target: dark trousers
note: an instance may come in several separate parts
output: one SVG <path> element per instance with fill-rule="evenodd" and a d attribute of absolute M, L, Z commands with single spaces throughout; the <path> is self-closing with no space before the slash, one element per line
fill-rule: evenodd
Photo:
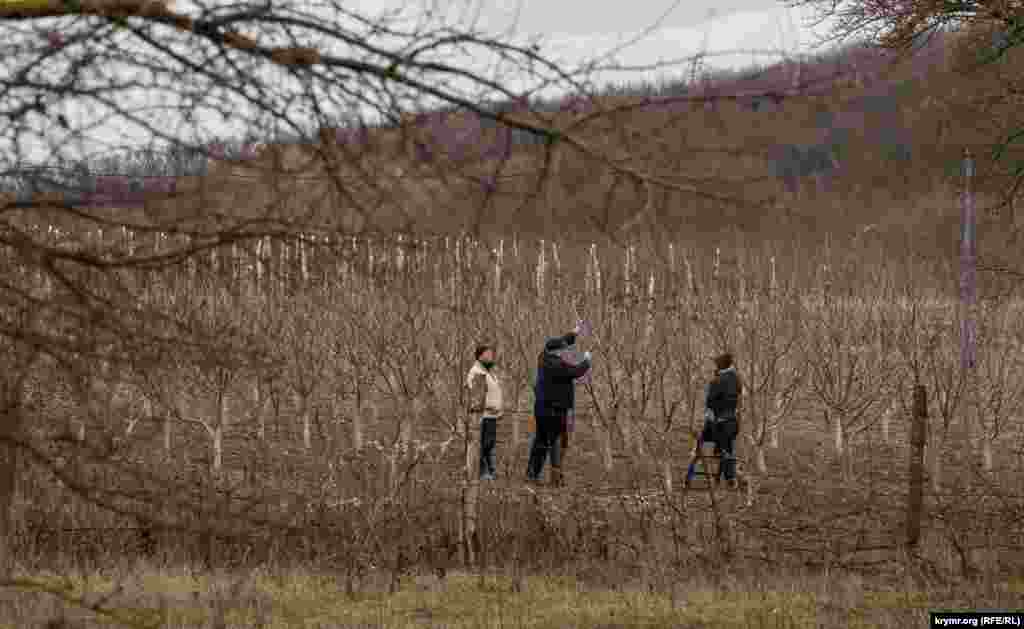
<path fill-rule="evenodd" d="M 530 480 L 540 480 L 547 457 L 552 454 L 552 467 L 560 467 L 559 453 L 554 449 L 556 442 L 560 439 L 566 410 L 545 410 L 545 414 L 537 416 L 537 432 L 529 458 L 527 475 Z"/>
<path fill-rule="evenodd" d="M 720 463 L 717 476 L 720 480 L 724 476 L 725 480 L 730 481 L 735 479 L 736 470 L 735 441 L 738 434 L 738 423 L 736 419 L 725 419 L 720 421 L 706 422 L 700 438 L 706 443 L 714 443 L 720 458 Z"/>
<path fill-rule="evenodd" d="M 481 423 L 480 448 L 480 478 L 493 480 L 496 476 L 496 463 L 497 419 L 492 417 L 483 417 Z"/>

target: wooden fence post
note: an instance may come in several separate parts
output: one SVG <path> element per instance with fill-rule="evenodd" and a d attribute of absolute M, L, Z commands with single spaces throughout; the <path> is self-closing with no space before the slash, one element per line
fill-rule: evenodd
<path fill-rule="evenodd" d="M 926 387 L 922 385 L 915 386 L 911 421 L 909 481 L 909 490 L 907 506 L 907 520 L 906 525 L 907 547 L 910 552 L 916 550 L 920 538 L 923 509 L 924 463 L 924 451 L 926 439 L 927 411 L 927 396 Z"/>

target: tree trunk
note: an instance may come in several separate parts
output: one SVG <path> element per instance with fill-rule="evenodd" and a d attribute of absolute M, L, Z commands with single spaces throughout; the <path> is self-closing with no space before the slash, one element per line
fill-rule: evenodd
<path fill-rule="evenodd" d="M 670 459 L 666 458 L 662 463 L 663 479 L 665 491 L 667 495 L 673 495 L 673 473 Z"/>
<path fill-rule="evenodd" d="M 13 559 L 10 555 L 11 539 L 13 532 L 13 508 L 15 501 L 17 469 L 17 452 L 15 447 L 8 443 L 0 443 L 0 576 L 7 577 L 10 573 L 13 563 Z"/>
<path fill-rule="evenodd" d="M 992 439 L 985 435 L 982 440 L 982 468 L 984 472 L 992 472 L 994 461 L 994 456 Z"/>
<path fill-rule="evenodd" d="M 17 449 L 13 444 L 0 440 L 0 576 L 7 577 L 14 565 L 10 553 L 13 524 L 13 508 L 15 503 L 17 484 Z M 16 436 L 21 423 L 20 400 L 20 384 L 13 390 L 5 390 L 2 400 L 7 412 L 0 422 L 0 436 L 8 439 Z"/>
<path fill-rule="evenodd" d="M 259 441 L 265 441 L 266 431 L 266 422 L 265 403 L 264 388 L 258 381 L 253 383 L 253 392 L 254 406 L 256 410 L 257 426 L 257 436 Z"/>
<path fill-rule="evenodd" d="M 212 429 L 212 441 L 213 455 L 212 470 L 215 476 L 221 472 L 223 465 L 223 439 L 224 431 L 223 426 L 219 424 Z"/>
<path fill-rule="evenodd" d="M 353 448 L 357 451 L 363 450 L 363 436 L 364 414 L 369 414 L 371 423 L 375 422 L 377 413 L 375 404 L 368 401 L 364 401 L 361 407 L 357 409 L 352 418 L 352 436 Z"/>
<path fill-rule="evenodd" d="M 130 437 L 133 433 L 134 429 L 141 417 L 130 417 L 129 419 L 124 433 L 126 437 Z M 143 407 L 142 416 L 148 420 L 152 417 L 152 404 L 149 398 L 143 398 Z"/>
<path fill-rule="evenodd" d="M 169 412 L 163 422 L 163 436 L 165 455 L 170 456 L 172 452 L 172 418 Z"/>
<path fill-rule="evenodd" d="M 312 446 L 311 441 L 311 414 L 309 406 L 309 396 L 298 392 L 297 397 L 298 412 L 302 423 L 302 441 L 304 451 L 309 452 Z"/>
<path fill-rule="evenodd" d="M 837 415 L 833 417 L 833 437 L 835 452 L 838 457 L 843 457 L 845 449 L 843 423 L 841 417 Z"/>
<path fill-rule="evenodd" d="M 936 438 L 928 444 L 930 469 L 931 485 L 933 493 L 937 494 L 941 491 L 942 475 L 942 445 Z"/>
<path fill-rule="evenodd" d="M 413 439 L 413 432 L 414 426 L 419 420 L 423 413 L 424 405 L 420 398 L 415 398 L 411 400 L 410 408 L 400 409 L 399 430 L 399 442 L 402 452 L 406 452 L 411 446 Z"/>
<path fill-rule="evenodd" d="M 512 444 L 513 448 L 517 448 L 521 442 L 521 429 L 520 422 L 513 418 L 512 423 Z M 519 392 L 517 386 L 512 402 L 512 409 L 519 409 Z"/>
<path fill-rule="evenodd" d="M 229 421 L 228 408 L 228 400 L 227 395 L 222 392 L 219 396 L 214 427 L 212 431 L 213 447 L 213 471 L 214 475 L 219 475 L 223 468 L 223 441 L 226 428 Z"/>
<path fill-rule="evenodd" d="M 464 441 L 466 449 L 465 459 L 462 524 L 460 528 L 464 562 L 467 567 L 475 565 L 477 557 L 477 522 L 479 490 L 478 472 L 477 467 L 479 463 L 479 430 L 466 421 L 466 435 Z"/>
<path fill-rule="evenodd" d="M 479 454 L 480 442 L 479 444 L 480 431 L 478 422 L 467 422 L 465 438 L 466 447 L 465 456 L 465 473 L 467 479 L 472 479 L 477 477 L 479 464 Z"/>
<path fill-rule="evenodd" d="M 881 422 L 882 440 L 883 445 L 888 445 L 890 442 L 890 433 L 892 409 L 888 407 L 882 414 Z"/>
<path fill-rule="evenodd" d="M 399 467 L 400 449 L 393 446 L 388 456 L 388 491 L 390 496 L 395 496 L 398 486 Z"/>
<path fill-rule="evenodd" d="M 926 387 L 917 384 L 914 390 L 914 399 L 911 428 L 909 437 L 910 445 L 909 478 L 908 487 L 906 533 L 907 540 L 906 544 L 909 551 L 916 552 L 920 540 L 921 528 L 924 512 L 924 496 L 923 492 L 924 476 L 924 457 L 927 438 L 928 409 Z"/>
<path fill-rule="evenodd" d="M 765 447 L 760 443 L 755 444 L 756 462 L 756 468 L 759 474 L 767 474 L 767 469 L 765 453 Z"/>
<path fill-rule="evenodd" d="M 623 452 L 628 453 L 634 453 L 634 437 L 629 420 L 621 417 L 618 417 L 616 421 L 618 435 L 623 448 Z"/>
<path fill-rule="evenodd" d="M 771 448 L 775 449 L 779 448 L 780 444 L 780 427 L 776 424 L 771 427 L 769 432 L 770 446 Z"/>
<path fill-rule="evenodd" d="M 612 429 L 603 425 L 600 429 L 600 434 L 602 450 L 602 459 L 605 472 L 611 472 L 614 466 Z"/>

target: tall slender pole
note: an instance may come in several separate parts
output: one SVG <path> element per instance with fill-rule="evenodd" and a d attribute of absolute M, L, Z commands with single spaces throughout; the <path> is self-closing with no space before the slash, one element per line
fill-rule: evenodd
<path fill-rule="evenodd" d="M 963 168 L 965 183 L 962 204 L 962 214 L 960 259 L 960 290 L 961 304 L 963 308 L 961 322 L 961 366 L 965 369 L 974 369 L 976 362 L 976 327 L 975 316 L 977 297 L 976 274 L 976 227 L 975 208 L 972 187 L 974 165 L 969 150 L 965 149 Z"/>
<path fill-rule="evenodd" d="M 977 352 L 977 334 L 976 313 L 977 309 L 976 260 L 977 251 L 975 206 L 972 186 L 974 170 L 974 164 L 969 149 L 965 148 L 963 161 L 964 191 L 962 199 L 962 212 L 960 264 L 961 332 L 961 368 L 969 371 L 968 378 L 973 396 L 977 402 L 977 380 L 976 376 Z M 969 417 L 970 413 L 965 413 L 965 427 L 969 443 L 973 446 L 975 429 Z M 980 409 L 976 406 L 974 411 L 979 412 L 980 421 Z"/>

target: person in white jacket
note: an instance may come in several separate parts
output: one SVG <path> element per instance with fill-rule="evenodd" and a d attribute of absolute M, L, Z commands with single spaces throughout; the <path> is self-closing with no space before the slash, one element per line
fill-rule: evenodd
<path fill-rule="evenodd" d="M 481 414 L 480 433 L 480 480 L 496 480 L 496 457 L 497 421 L 502 416 L 503 406 L 501 383 L 494 371 L 496 360 L 496 349 L 488 345 L 481 345 L 476 348 L 475 355 L 476 360 L 467 374 L 466 385 L 469 390 L 469 412 Z"/>

